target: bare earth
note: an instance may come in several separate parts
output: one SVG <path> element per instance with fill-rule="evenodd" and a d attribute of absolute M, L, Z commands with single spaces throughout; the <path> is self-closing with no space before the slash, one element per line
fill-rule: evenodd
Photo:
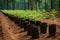
<path fill-rule="evenodd" d="M 19 27 L 17 24 L 14 23 L 13 21 L 10 20 L 7 16 L 3 15 L 2 13 L 0 13 L 0 26 L 2 28 L 3 35 L 1 34 L 0 35 L 2 35 L 0 38 L 0 40 L 60 40 L 60 22 L 59 19 L 57 19 L 53 21 L 52 20 L 44 20 L 40 22 L 47 22 L 49 26 L 49 24 L 52 24 L 53 23 L 57 25 L 57 28 L 56 28 L 57 32 L 56 32 L 56 37 L 55 38 L 47 38 L 48 35 L 50 35 L 48 34 L 48 30 L 47 30 L 47 33 L 46 34 L 40 34 L 40 38 L 39 39 L 31 39 L 31 36 L 27 35 L 27 31 L 24 31 L 24 29 Z M 48 28 L 47 28 L 48 29 Z M 3 39 L 2 39 L 3 38 Z"/>

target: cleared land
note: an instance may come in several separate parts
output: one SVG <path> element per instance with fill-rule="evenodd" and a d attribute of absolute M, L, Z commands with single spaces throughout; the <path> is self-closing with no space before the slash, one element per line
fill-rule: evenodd
<path fill-rule="evenodd" d="M 24 31 L 24 29 L 23 28 L 20 28 L 20 26 L 18 26 L 18 24 L 15 24 L 15 22 L 10 20 L 7 16 L 5 16 L 4 14 L 0 13 L 0 24 L 1 26 L 0 26 L 2 29 L 1 29 L 3 34 L 3 36 L 0 37 L 3 37 L 0 40 L 2 39 L 2 40 L 60 40 L 60 22 L 59 19 L 56 19 L 54 22 L 50 20 L 47 20 L 45 21 L 45 20 L 42 20 L 41 22 L 47 22 L 48 24 L 55 23 L 57 25 L 56 31 L 58 31 L 56 32 L 56 37 L 55 38 L 47 38 L 47 37 L 49 34 L 48 34 L 48 29 L 46 34 L 40 34 L 40 38 L 37 39 L 31 39 L 31 36 L 27 35 L 27 31 Z M 2 34 L 1 35 L 2 35 Z M 2 39 L 3 38 L 3 39 Z"/>

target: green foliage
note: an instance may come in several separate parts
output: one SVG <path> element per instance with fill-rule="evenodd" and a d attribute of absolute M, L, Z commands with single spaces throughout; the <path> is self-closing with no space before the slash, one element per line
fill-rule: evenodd
<path fill-rule="evenodd" d="M 52 10 L 50 13 L 50 16 L 53 21 L 56 17 L 57 13 L 57 11 L 56 10 Z"/>
<path fill-rule="evenodd" d="M 35 10 L 30 11 L 32 10 L 2 10 L 3 12 L 14 16 L 17 17 L 27 19 L 35 21 L 44 20 L 48 17 L 49 17 L 49 16 L 46 15 L 48 14 L 46 10 L 41 11 L 39 10 L 35 11 Z M 50 16 L 51 19 L 52 17 L 52 19 L 56 18 L 55 14 L 56 16 L 56 11 L 53 10 L 49 13 L 51 13 Z"/>

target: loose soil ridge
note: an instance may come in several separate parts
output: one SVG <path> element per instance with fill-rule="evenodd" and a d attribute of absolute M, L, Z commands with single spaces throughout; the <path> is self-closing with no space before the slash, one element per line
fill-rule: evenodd
<path fill-rule="evenodd" d="M 10 20 L 7 16 L 4 15 L 4 14 L 0 13 L 0 21 L 2 21 L 0 22 L 3 31 L 2 32 L 3 32 L 3 39 L 2 40 L 60 40 L 60 21 L 57 19 L 54 22 L 50 20 L 43 20 L 41 22 L 47 22 L 49 24 L 53 23 L 57 25 L 57 28 L 56 28 L 57 32 L 56 32 L 56 37 L 55 38 L 47 38 L 48 35 L 48 29 L 46 34 L 40 34 L 40 38 L 37 39 L 31 39 L 31 36 L 27 35 L 27 31 L 24 31 L 24 29 L 19 27 L 17 24 L 14 23 L 13 21 Z M 1 40 L 1 39 L 0 40 Z"/>

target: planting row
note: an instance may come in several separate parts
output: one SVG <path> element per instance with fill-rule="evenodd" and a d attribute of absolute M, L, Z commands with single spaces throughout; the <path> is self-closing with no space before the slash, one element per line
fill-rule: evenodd
<path fill-rule="evenodd" d="M 41 33 L 44 34 L 48 32 L 46 31 L 48 26 L 47 27 L 47 23 L 43 22 L 45 23 L 43 23 L 39 21 L 35 21 L 27 19 L 15 17 L 7 14 L 3 14 L 7 16 L 13 21 L 17 24 L 22 28 L 24 28 L 24 30 L 28 32 L 28 35 L 31 35 L 33 39 L 38 38 L 39 38 L 39 36 Z M 56 25 L 54 24 L 50 24 L 49 27 L 49 31 L 48 29 L 49 33 L 48 37 L 55 37 L 56 33 Z M 39 33 L 39 31 L 40 31 L 40 32 Z"/>
<path fill-rule="evenodd" d="M 47 19 L 55 19 L 56 17 L 57 11 L 55 10 L 51 10 L 53 11 L 48 12 L 45 10 L 41 11 L 39 10 L 35 11 L 37 10 L 0 10 L 2 11 L 6 14 L 9 14 L 16 17 L 21 18 L 27 19 L 31 20 L 36 21 Z"/>

